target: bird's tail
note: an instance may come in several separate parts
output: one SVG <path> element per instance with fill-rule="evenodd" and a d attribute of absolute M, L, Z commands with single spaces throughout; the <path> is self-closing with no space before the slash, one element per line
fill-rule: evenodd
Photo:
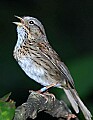
<path fill-rule="evenodd" d="M 83 103 L 79 97 L 75 89 L 72 89 L 68 90 L 64 88 L 64 90 L 72 106 L 76 113 L 80 112 L 79 111 L 78 106 L 79 106 L 86 120 L 93 120 L 91 118 L 92 116 L 90 112 L 87 108 Z"/>

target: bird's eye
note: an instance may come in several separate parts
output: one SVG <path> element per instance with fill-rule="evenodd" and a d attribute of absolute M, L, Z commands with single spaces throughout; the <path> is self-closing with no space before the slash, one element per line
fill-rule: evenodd
<path fill-rule="evenodd" d="M 29 24 L 34 24 L 34 22 L 33 21 L 29 21 Z"/>

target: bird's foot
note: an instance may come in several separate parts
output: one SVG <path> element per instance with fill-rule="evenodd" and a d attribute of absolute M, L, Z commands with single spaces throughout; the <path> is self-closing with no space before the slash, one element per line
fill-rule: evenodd
<path fill-rule="evenodd" d="M 41 90 L 35 91 L 47 100 L 45 101 L 48 102 L 48 98 L 49 100 L 48 96 L 51 96 L 54 102 L 55 100 L 55 96 L 54 95 L 47 92 L 44 91 L 46 91 L 50 88 L 56 86 L 57 84 L 58 83 L 55 83 L 51 84 L 40 89 Z M 30 91 L 29 90 L 29 92 L 30 92 Z"/>
<path fill-rule="evenodd" d="M 47 96 L 53 97 L 52 98 L 54 102 L 56 98 L 55 98 L 54 94 L 47 92 L 42 93 Z"/>
<path fill-rule="evenodd" d="M 46 101 L 45 103 L 49 102 L 48 101 L 49 97 L 50 96 L 54 102 L 56 98 L 55 97 L 52 93 L 47 92 L 47 91 L 42 93 L 39 89 L 38 91 L 35 91 L 38 93 L 47 100 Z"/>
<path fill-rule="evenodd" d="M 67 120 L 71 120 L 72 117 L 73 119 L 77 117 L 75 114 L 67 114 L 69 115 L 65 115 L 67 116 Z"/>
<path fill-rule="evenodd" d="M 37 93 L 37 94 L 41 94 L 39 95 L 41 96 L 45 99 L 45 103 L 49 102 L 48 101 L 48 98 L 45 93 L 47 92 L 42 93 L 41 90 L 41 89 L 37 91 L 33 91 Z M 32 92 L 32 90 L 29 90 L 29 92 Z"/>

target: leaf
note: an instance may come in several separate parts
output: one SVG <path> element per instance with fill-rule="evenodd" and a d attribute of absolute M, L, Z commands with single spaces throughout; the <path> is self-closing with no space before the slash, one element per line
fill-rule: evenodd
<path fill-rule="evenodd" d="M 7 94 L 1 98 L 0 99 L 2 101 L 7 101 L 9 98 L 11 94 L 11 92 Z"/>
<path fill-rule="evenodd" d="M 8 100 L 11 93 L 8 93 L 8 94 L 1 98 L 0 99 L 0 120 L 12 120 L 15 112 L 15 102 L 11 100 L 10 99 L 7 103 L 6 101 Z"/>

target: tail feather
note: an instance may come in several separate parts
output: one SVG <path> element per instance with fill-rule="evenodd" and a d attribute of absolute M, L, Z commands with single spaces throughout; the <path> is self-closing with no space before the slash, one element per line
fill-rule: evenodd
<path fill-rule="evenodd" d="M 68 90 L 64 89 L 65 92 L 72 106 L 76 112 L 77 114 L 79 111 L 78 106 L 79 106 L 86 120 L 93 120 L 91 118 L 92 116 L 90 112 L 87 108 L 83 103 L 79 97 L 76 91 L 73 89 Z"/>
<path fill-rule="evenodd" d="M 66 94 L 72 106 L 76 113 L 79 113 L 79 110 L 78 105 L 72 95 L 70 91 L 71 90 L 64 89 L 64 91 Z"/>
<path fill-rule="evenodd" d="M 74 89 L 70 90 L 72 91 L 72 95 L 73 93 L 76 98 L 74 99 L 76 99 L 79 106 L 82 112 L 85 117 L 86 120 L 93 120 L 91 118 L 92 116 L 90 112 L 84 104 L 79 97 L 77 93 Z"/>

